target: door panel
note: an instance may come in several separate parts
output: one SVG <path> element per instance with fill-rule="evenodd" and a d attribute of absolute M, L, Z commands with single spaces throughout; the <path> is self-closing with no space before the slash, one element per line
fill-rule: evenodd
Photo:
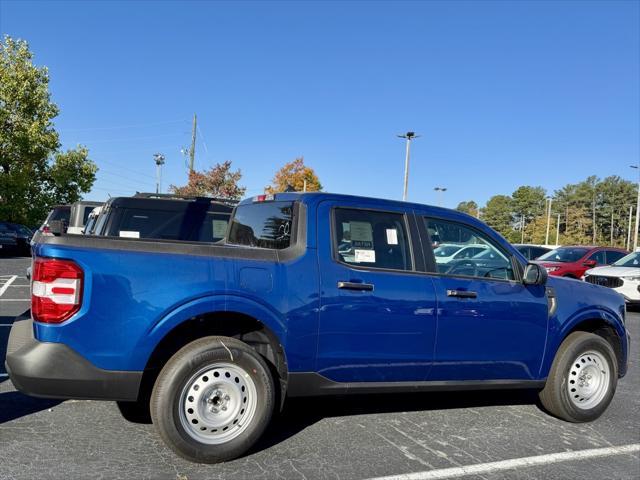
<path fill-rule="evenodd" d="M 317 359 L 317 371 L 329 379 L 340 382 L 423 381 L 427 379 L 433 356 L 436 327 L 436 301 L 434 287 L 430 278 L 413 270 L 410 252 L 412 248 L 403 209 L 396 209 L 389 213 L 389 221 L 384 221 L 379 215 L 372 219 L 368 228 L 367 205 L 360 202 L 354 204 L 327 202 L 320 203 L 318 214 L 318 255 L 320 270 L 321 307 Z M 336 214 L 336 207 L 349 210 Z M 405 248 L 401 248 L 404 236 L 407 240 Z"/>
<path fill-rule="evenodd" d="M 512 256 L 489 232 L 461 222 L 420 219 L 421 236 L 425 239 L 428 231 L 438 231 L 440 245 L 450 242 L 479 243 L 486 245 L 485 251 L 461 263 L 439 264 L 434 269 L 432 278 L 438 301 L 438 328 L 434 361 L 429 380 L 473 380 L 534 379 L 538 376 L 546 339 L 548 314 L 545 286 L 526 286 L 516 279 Z M 432 243 L 428 239 L 423 245 L 427 256 L 432 255 Z"/>

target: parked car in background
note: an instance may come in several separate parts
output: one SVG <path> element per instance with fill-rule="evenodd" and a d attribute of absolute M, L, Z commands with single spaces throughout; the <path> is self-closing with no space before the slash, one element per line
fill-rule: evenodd
<path fill-rule="evenodd" d="M 85 200 L 76 202 L 71 205 L 69 221 L 66 234 L 82 234 L 86 223 L 90 214 L 94 208 L 101 206 L 104 202 L 88 201 L 83 201 Z"/>
<path fill-rule="evenodd" d="M 52 235 L 50 227 L 50 222 L 55 221 L 59 221 L 63 224 L 64 232 L 69 224 L 71 211 L 71 205 L 59 205 L 53 207 L 43 223 L 38 230 L 39 233 L 46 236 Z"/>
<path fill-rule="evenodd" d="M 102 207 L 93 230 L 94 235 L 131 238 L 146 238 L 164 240 L 178 240 L 200 242 L 217 242 L 225 236 L 229 219 L 234 206 L 237 202 L 233 201 L 202 197 L 193 198 L 149 193 L 139 193 L 132 197 L 117 197 L 109 199 Z"/>
<path fill-rule="evenodd" d="M 6 231 L 6 229 L 15 232 L 16 236 L 16 253 L 22 255 L 29 256 L 31 252 L 30 243 L 33 236 L 33 231 L 24 225 L 7 222 L 0 222 L 0 226 L 4 226 Z"/>
<path fill-rule="evenodd" d="M 103 208 L 102 204 L 101 206 L 94 207 L 91 212 L 90 212 L 84 227 L 81 232 L 86 235 L 90 235 L 94 234 L 95 228 L 97 224 L 97 221 Z"/>
<path fill-rule="evenodd" d="M 634 252 L 620 259 L 609 266 L 603 266 L 588 270 L 585 274 L 584 278 L 586 282 L 611 288 L 623 295 L 628 303 L 640 303 L 640 252 Z"/>
<path fill-rule="evenodd" d="M 25 393 L 43 397 L 115 400 L 123 413 L 151 414 L 154 426 L 167 445 L 187 460 L 210 463 L 225 461 L 241 456 L 263 435 L 274 413 L 293 396 L 386 393 L 497 388 L 537 388 L 541 403 L 552 415 L 571 422 L 590 422 L 604 413 L 614 396 L 618 379 L 627 373 L 629 341 L 623 297 L 607 288 L 549 277 L 541 265 L 527 262 L 503 237 L 477 219 L 457 211 L 404 202 L 321 193 L 284 193 L 244 199 L 234 210 L 224 241 L 210 244 L 174 240 L 146 241 L 141 238 L 155 212 L 145 212 L 135 225 L 140 234 L 116 237 L 66 235 L 43 237 L 34 250 L 31 316 L 13 321 L 5 364 L 14 387 Z M 435 262 L 430 229 L 445 243 L 480 244 L 495 254 L 488 268 L 468 257 L 455 272 Z M 174 224 L 171 211 L 159 219 Z"/>
<path fill-rule="evenodd" d="M 0 252 L 4 255 L 10 254 L 14 254 L 17 250 L 18 245 L 16 232 L 8 227 L 6 223 L 0 223 Z"/>
<path fill-rule="evenodd" d="M 550 275 L 580 279 L 588 269 L 598 266 L 611 264 L 628 254 L 626 250 L 618 248 L 610 247 L 576 246 L 564 246 L 555 249 L 541 256 L 536 261 L 545 267 L 547 271 Z"/>
<path fill-rule="evenodd" d="M 472 258 L 487 249 L 487 246 L 483 244 L 447 244 L 443 243 L 434 249 L 434 254 L 436 263 L 447 264 L 457 260 Z"/>
<path fill-rule="evenodd" d="M 514 244 L 514 247 L 520 251 L 527 260 L 534 260 L 547 253 L 551 251 L 551 248 L 536 245 L 522 244 Z"/>

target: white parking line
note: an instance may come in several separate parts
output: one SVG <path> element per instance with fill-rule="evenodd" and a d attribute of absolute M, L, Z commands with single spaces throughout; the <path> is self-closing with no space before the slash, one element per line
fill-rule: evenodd
<path fill-rule="evenodd" d="M 4 299 L 0 298 L 0 302 L 29 302 L 32 300 L 30 299 Z"/>
<path fill-rule="evenodd" d="M 16 280 L 17 276 L 14 275 L 7 280 L 1 288 L 0 286 L 0 297 L 1 297 L 12 283 Z"/>
<path fill-rule="evenodd" d="M 518 458 L 508 460 L 441 469 L 405 474 L 378 477 L 369 480 L 422 480 L 445 479 L 474 475 L 480 475 L 492 472 L 537 466 L 569 461 L 608 456 L 627 454 L 640 451 L 640 444 L 630 444 L 621 446 L 565 452 Z"/>

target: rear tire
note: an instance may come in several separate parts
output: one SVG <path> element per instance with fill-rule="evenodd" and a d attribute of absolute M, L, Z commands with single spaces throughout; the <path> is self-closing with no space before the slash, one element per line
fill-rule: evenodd
<path fill-rule="evenodd" d="M 563 341 L 555 356 L 545 387 L 539 394 L 540 400 L 545 409 L 553 415 L 570 422 L 588 422 L 596 419 L 604 413 L 611 401 L 616 390 L 618 375 L 618 365 L 615 353 L 610 343 L 600 336 L 586 332 L 573 332 Z"/>
<path fill-rule="evenodd" d="M 237 458 L 246 452 L 264 432 L 271 418 L 275 403 L 275 390 L 273 378 L 263 358 L 248 345 L 236 339 L 228 337 L 204 337 L 188 344 L 171 357 L 160 373 L 152 390 L 150 407 L 152 419 L 161 437 L 171 449 L 187 460 L 204 463 L 217 463 Z"/>

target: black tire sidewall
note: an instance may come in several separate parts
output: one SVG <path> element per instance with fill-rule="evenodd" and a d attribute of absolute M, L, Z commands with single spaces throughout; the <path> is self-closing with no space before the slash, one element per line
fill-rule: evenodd
<path fill-rule="evenodd" d="M 562 410 L 566 412 L 567 419 L 576 422 L 584 422 L 591 421 L 602 415 L 609 405 L 615 393 L 617 384 L 618 366 L 615 354 L 610 344 L 603 338 L 593 334 L 586 333 L 573 338 L 567 349 L 562 354 L 562 358 L 557 370 L 556 386 Z M 573 362 L 582 354 L 592 350 L 600 353 L 608 363 L 610 372 L 607 393 L 598 405 L 590 409 L 581 409 L 575 406 L 571 400 L 567 386 Z"/>
<path fill-rule="evenodd" d="M 218 339 L 212 339 L 208 342 L 203 339 L 193 342 L 182 349 L 169 361 L 159 376 L 152 395 L 152 415 L 161 435 L 173 450 L 188 460 L 206 463 L 215 463 L 235 458 L 246 452 L 264 432 L 271 418 L 275 402 L 274 383 L 268 368 L 263 359 L 248 346 L 234 339 L 228 338 L 222 340 L 224 347 Z M 197 371 L 215 363 L 229 363 L 237 365 L 248 373 L 255 385 L 257 396 L 256 410 L 250 424 L 239 436 L 225 443 L 212 445 L 199 442 L 188 434 L 182 425 L 180 419 L 180 396 L 184 387 Z"/>

